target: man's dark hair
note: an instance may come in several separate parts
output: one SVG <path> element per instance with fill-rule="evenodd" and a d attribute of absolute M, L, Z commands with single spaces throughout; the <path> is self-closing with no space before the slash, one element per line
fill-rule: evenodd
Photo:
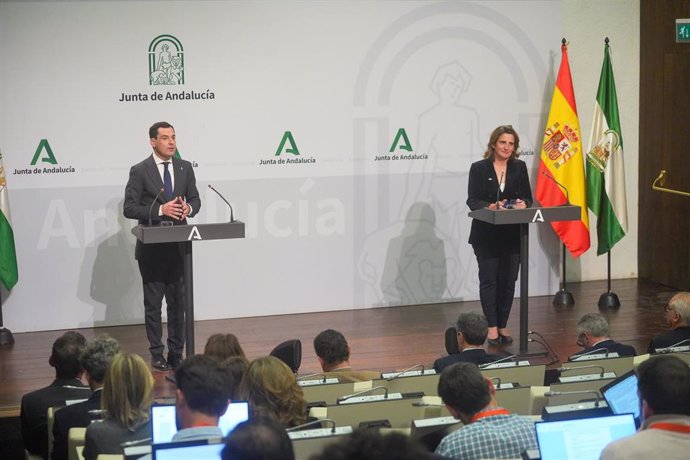
<path fill-rule="evenodd" d="M 340 363 L 349 359 L 349 349 L 348 344 L 343 334 L 335 330 L 327 329 L 318 334 L 314 339 L 314 348 L 317 356 L 324 360 L 328 365 L 335 365 Z"/>
<path fill-rule="evenodd" d="M 73 331 L 66 332 L 53 343 L 51 356 L 49 360 L 50 365 L 55 368 L 57 377 L 63 379 L 73 379 L 78 377 L 82 370 L 79 360 L 80 355 L 86 343 L 85 337 L 80 333 Z"/>
<path fill-rule="evenodd" d="M 442 399 L 445 404 L 466 415 L 471 416 L 485 408 L 491 402 L 491 395 L 488 383 L 475 363 L 460 362 L 447 367 L 441 374 L 438 385 L 438 394 Z"/>
<path fill-rule="evenodd" d="M 153 139 L 157 138 L 158 134 L 158 129 L 161 128 L 173 128 L 173 130 L 175 130 L 173 126 L 167 122 L 161 121 L 162 122 L 157 122 L 152 125 L 149 129 L 149 136 L 152 140 Z"/>
<path fill-rule="evenodd" d="M 80 356 L 80 362 L 83 369 L 88 373 L 92 380 L 99 384 L 103 383 L 105 374 L 113 358 L 120 350 L 120 345 L 116 339 L 106 335 L 102 335 L 94 340 L 87 343 Z"/>
<path fill-rule="evenodd" d="M 640 364 L 637 370 L 638 380 L 638 388 L 641 399 L 646 401 L 655 414 L 675 414 L 690 415 L 690 366 L 678 357 L 665 355 L 653 357 Z"/>
<path fill-rule="evenodd" d="M 484 315 L 474 312 L 467 312 L 459 315 L 456 322 L 456 327 L 458 332 L 463 334 L 465 340 L 468 344 L 478 346 L 483 345 L 488 335 L 488 322 Z"/>
<path fill-rule="evenodd" d="M 310 458 L 314 460 L 418 460 L 430 458 L 429 452 L 416 440 L 399 433 L 381 434 L 378 430 L 370 429 L 361 429 L 337 442 L 327 445 L 321 453 Z"/>
<path fill-rule="evenodd" d="M 229 402 L 234 385 L 232 375 L 229 369 L 212 357 L 199 354 L 190 357 L 183 361 L 174 373 L 177 387 L 184 395 L 187 404 L 191 410 L 211 416 L 218 417 L 222 415 L 226 409 Z"/>
<path fill-rule="evenodd" d="M 269 417 L 256 417 L 240 424 L 226 437 L 226 444 L 221 455 L 223 460 L 294 460 L 295 456 L 292 443 L 285 429 L 276 419 Z"/>

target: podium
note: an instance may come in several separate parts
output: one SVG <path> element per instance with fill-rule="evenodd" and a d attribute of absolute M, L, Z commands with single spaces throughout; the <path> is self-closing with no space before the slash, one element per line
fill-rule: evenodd
<path fill-rule="evenodd" d="M 539 223 L 580 220 L 581 216 L 581 207 L 572 205 L 564 205 L 555 207 L 535 207 L 523 209 L 504 209 L 494 210 L 487 208 L 471 211 L 468 216 L 495 225 L 520 224 L 520 315 L 519 338 L 519 354 L 527 354 L 528 313 L 528 272 L 529 240 L 529 225 Z"/>
<path fill-rule="evenodd" d="M 152 226 L 139 225 L 131 229 L 132 234 L 143 244 L 172 243 L 182 243 L 184 259 L 185 309 L 185 330 L 186 352 L 187 357 L 193 355 L 195 350 L 194 335 L 194 306 L 193 283 L 193 255 L 192 246 L 195 241 L 241 238 L 245 238 L 245 224 L 241 221 L 235 220 L 231 222 L 221 223 L 186 225 Z"/>

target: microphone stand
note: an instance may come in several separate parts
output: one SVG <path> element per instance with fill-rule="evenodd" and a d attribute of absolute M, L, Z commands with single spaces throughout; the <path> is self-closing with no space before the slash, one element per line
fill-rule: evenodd
<path fill-rule="evenodd" d="M 563 306 L 570 306 L 575 304 L 574 297 L 571 292 L 568 291 L 566 287 L 567 280 L 566 271 L 566 248 L 564 242 L 562 245 L 562 266 L 561 283 L 561 287 L 559 291 L 555 294 L 552 303 L 554 307 Z"/>

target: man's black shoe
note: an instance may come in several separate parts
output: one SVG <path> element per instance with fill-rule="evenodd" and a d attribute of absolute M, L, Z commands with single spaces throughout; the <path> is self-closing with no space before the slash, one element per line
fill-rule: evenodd
<path fill-rule="evenodd" d="M 178 368 L 182 361 L 182 354 L 170 353 L 168 355 L 167 362 L 169 367 L 174 370 Z"/>
<path fill-rule="evenodd" d="M 162 355 L 153 355 L 151 359 L 151 364 L 154 369 L 161 371 L 168 371 L 170 368 L 167 361 L 165 359 Z"/>

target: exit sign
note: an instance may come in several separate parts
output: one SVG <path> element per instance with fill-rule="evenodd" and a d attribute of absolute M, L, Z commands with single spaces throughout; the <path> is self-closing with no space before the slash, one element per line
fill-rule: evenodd
<path fill-rule="evenodd" d="M 690 43 L 690 19 L 676 19 L 675 35 L 676 39 L 676 43 Z"/>

